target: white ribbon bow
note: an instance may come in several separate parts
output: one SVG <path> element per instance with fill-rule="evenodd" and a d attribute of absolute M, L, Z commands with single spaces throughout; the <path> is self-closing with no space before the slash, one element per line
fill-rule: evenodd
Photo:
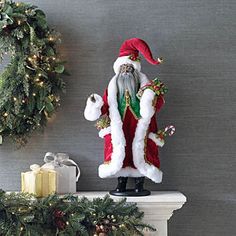
<path fill-rule="evenodd" d="M 51 152 L 47 152 L 45 155 L 44 160 L 45 163 L 49 163 L 53 165 L 54 166 L 60 166 L 67 165 L 64 163 L 70 163 L 76 166 L 78 172 L 76 178 L 76 180 L 77 182 L 80 176 L 80 170 L 78 166 L 74 161 L 69 158 L 68 154 L 64 153 L 56 153 L 56 154 Z"/>
<path fill-rule="evenodd" d="M 30 164 L 30 168 L 34 173 L 38 173 L 41 169 L 41 167 L 37 164 L 32 164 L 31 166 Z"/>

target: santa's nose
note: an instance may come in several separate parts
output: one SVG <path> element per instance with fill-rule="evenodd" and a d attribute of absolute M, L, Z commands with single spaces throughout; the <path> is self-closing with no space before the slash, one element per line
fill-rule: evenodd
<path fill-rule="evenodd" d="M 123 64 L 120 68 L 121 73 L 128 74 L 128 73 L 132 73 L 133 71 L 133 67 L 129 65 L 124 64 L 124 66 Z"/>
<path fill-rule="evenodd" d="M 123 73 L 128 73 L 129 71 L 129 69 L 127 68 L 123 68 Z"/>
<path fill-rule="evenodd" d="M 132 73 L 132 72 L 131 68 L 125 68 L 124 73 L 127 74 Z"/>

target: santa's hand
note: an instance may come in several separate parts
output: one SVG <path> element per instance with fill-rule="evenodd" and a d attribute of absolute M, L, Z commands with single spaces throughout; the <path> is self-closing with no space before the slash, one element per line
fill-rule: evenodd
<path fill-rule="evenodd" d="M 93 103 L 94 105 L 92 106 L 99 107 L 102 103 L 103 105 L 103 100 L 101 96 L 97 94 L 91 94 L 88 99 L 87 102 L 87 104 L 89 104 Z"/>
<path fill-rule="evenodd" d="M 89 98 L 90 98 L 91 101 L 95 103 L 96 101 L 94 94 L 91 94 Z"/>
<path fill-rule="evenodd" d="M 84 113 L 85 118 L 90 121 L 94 121 L 98 119 L 101 115 L 101 109 L 104 103 L 102 97 L 100 95 L 96 94 L 91 94 L 87 100 L 86 107 Z"/>
<path fill-rule="evenodd" d="M 163 57 L 161 57 L 157 59 L 160 64 L 162 64 L 164 60 Z"/>

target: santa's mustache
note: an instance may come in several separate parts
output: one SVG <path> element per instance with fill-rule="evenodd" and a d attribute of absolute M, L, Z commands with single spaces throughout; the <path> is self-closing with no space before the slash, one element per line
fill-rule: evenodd
<path fill-rule="evenodd" d="M 131 96 L 131 99 L 135 99 L 139 88 L 139 78 L 138 73 L 134 72 L 133 73 L 129 72 L 122 72 L 124 73 L 119 73 L 117 79 L 117 83 L 118 95 L 119 99 L 122 99 L 124 97 L 125 93 L 125 91 L 128 91 L 130 96 Z"/>

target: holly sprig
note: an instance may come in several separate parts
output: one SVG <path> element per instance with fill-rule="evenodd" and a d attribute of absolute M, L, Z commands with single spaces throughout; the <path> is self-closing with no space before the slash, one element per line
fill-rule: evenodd
<path fill-rule="evenodd" d="M 133 61 L 140 62 L 141 61 L 141 57 L 137 56 L 132 54 L 132 55 L 129 56 L 129 59 Z"/>
<path fill-rule="evenodd" d="M 167 135 L 167 133 L 163 130 L 158 130 L 157 135 L 157 137 L 161 139 L 161 140 L 165 140 L 164 139 Z"/>
<path fill-rule="evenodd" d="M 98 130 L 100 130 L 106 128 L 110 126 L 110 118 L 107 116 L 103 116 L 102 118 L 97 121 L 95 125 Z"/>
<path fill-rule="evenodd" d="M 155 78 L 155 79 L 151 81 L 139 89 L 138 94 L 137 92 L 137 97 L 140 98 L 141 98 L 141 97 L 143 93 L 146 89 L 151 89 L 157 96 L 161 96 L 162 94 L 162 96 L 168 92 L 168 88 L 157 78 Z"/>

